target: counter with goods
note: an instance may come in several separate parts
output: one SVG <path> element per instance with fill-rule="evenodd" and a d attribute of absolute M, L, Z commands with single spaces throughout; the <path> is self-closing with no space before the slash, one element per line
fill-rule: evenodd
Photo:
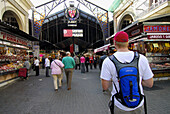
<path fill-rule="evenodd" d="M 146 51 L 145 55 L 147 58 L 149 62 L 151 67 L 154 74 L 154 77 L 166 77 L 170 76 L 170 43 L 165 41 L 166 40 L 163 40 L 158 42 L 154 42 L 156 41 L 148 42 L 148 40 L 146 44 L 147 46 L 146 45 L 147 53 Z"/>
<path fill-rule="evenodd" d="M 147 58 L 151 68 L 154 74 L 154 78 L 159 80 L 164 79 L 170 79 L 170 23 L 168 22 L 162 23 L 164 22 L 139 22 L 141 23 L 137 23 L 125 30 L 125 32 L 127 32 L 129 36 L 129 49 L 139 52 L 141 54 L 145 55 Z"/>
<path fill-rule="evenodd" d="M 1 45 L 0 50 L 0 83 L 1 83 L 8 80 L 12 79 L 18 76 L 18 73 L 19 69 L 23 67 L 23 59 L 26 59 L 27 57 L 27 51 L 22 49 L 19 49 L 14 47 L 12 48 L 13 47 L 8 47 Z"/>

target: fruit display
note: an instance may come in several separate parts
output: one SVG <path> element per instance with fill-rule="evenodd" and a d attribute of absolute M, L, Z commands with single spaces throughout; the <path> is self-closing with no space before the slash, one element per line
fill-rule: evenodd
<path fill-rule="evenodd" d="M 14 63 L 9 63 L 11 64 L 4 64 L 0 66 L 0 73 L 2 73 L 12 71 L 18 70 L 18 69 L 23 67 L 23 64 L 22 63 L 18 64 Z"/>

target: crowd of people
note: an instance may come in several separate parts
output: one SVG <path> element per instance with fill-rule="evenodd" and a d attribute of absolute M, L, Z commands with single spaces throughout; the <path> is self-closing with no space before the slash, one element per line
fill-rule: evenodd
<path fill-rule="evenodd" d="M 151 70 L 147 60 L 145 56 L 129 50 L 128 47 L 128 34 L 122 31 L 117 33 L 114 37 L 114 44 L 117 50 L 114 54 L 112 53 L 107 53 L 103 52 L 102 56 L 98 56 L 90 54 L 83 54 L 80 56 L 74 55 L 76 56 L 72 57 L 70 52 L 67 52 L 63 55 L 56 55 L 55 58 L 50 60 L 48 55 L 42 59 L 42 68 L 47 70 L 45 73 L 46 77 L 50 77 L 49 71 L 51 68 L 51 75 L 53 76 L 54 84 L 54 90 L 58 92 L 58 88 L 61 88 L 62 85 L 63 75 L 65 71 L 67 86 L 67 90 L 71 90 L 71 85 L 73 73 L 74 70 L 79 70 L 83 73 L 88 72 L 94 68 L 95 70 L 98 66 L 101 71 L 100 75 L 103 91 L 107 91 L 111 84 L 113 88 L 111 94 L 112 94 L 110 103 L 109 104 L 110 108 L 109 113 L 113 114 L 114 112 L 122 114 L 127 113 L 127 114 L 132 113 L 137 113 L 142 114 L 147 112 L 145 104 L 146 104 L 146 100 L 144 95 L 142 86 L 151 87 L 153 86 L 153 74 Z M 39 76 L 39 70 L 40 62 L 37 57 L 34 57 L 33 67 L 35 71 L 35 76 Z M 25 59 L 24 66 L 29 70 L 29 61 Z M 127 95 L 125 99 L 124 99 L 123 95 Z M 28 78 L 28 73 L 27 76 Z"/>
<path fill-rule="evenodd" d="M 104 55 L 100 57 L 95 55 L 89 54 L 83 54 L 79 56 L 77 55 L 73 56 L 72 57 L 70 52 L 67 52 L 60 55 L 55 55 L 55 58 L 52 59 L 51 60 L 49 55 L 46 55 L 42 57 L 41 61 L 36 57 L 33 58 L 35 59 L 31 62 L 32 66 L 31 68 L 35 71 L 35 76 L 39 76 L 39 69 L 41 68 L 45 70 L 45 75 L 46 77 L 50 77 L 50 68 L 51 70 L 51 76 L 53 77 L 54 83 L 54 90 L 57 91 L 58 91 L 58 88 L 61 88 L 63 80 L 63 76 L 64 72 L 65 72 L 67 84 L 67 90 L 69 90 L 71 89 L 71 85 L 73 72 L 75 70 L 80 70 L 81 72 L 82 73 L 89 72 L 89 70 L 96 69 L 97 67 L 101 69 L 101 67 L 103 60 L 107 57 L 106 53 L 103 53 Z M 27 60 L 25 63 L 25 68 L 26 66 L 29 72 L 28 63 L 29 61 Z M 28 78 L 28 74 L 27 72 L 27 76 Z M 57 83 L 58 81 L 59 83 L 59 84 Z"/>
<path fill-rule="evenodd" d="M 39 69 L 41 68 L 45 70 L 45 75 L 46 77 L 50 77 L 50 68 L 51 70 L 51 76 L 53 77 L 54 83 L 54 90 L 57 91 L 58 91 L 58 88 L 61 88 L 63 80 L 63 76 L 64 72 L 65 72 L 67 84 L 67 90 L 71 90 L 71 86 L 73 71 L 76 70 L 80 70 L 81 72 L 82 73 L 89 72 L 89 68 L 90 69 L 92 70 L 93 68 L 96 69 L 99 64 L 99 67 L 100 69 L 104 58 L 101 55 L 100 59 L 99 56 L 88 54 L 83 54 L 80 56 L 77 55 L 73 56 L 72 57 L 70 52 L 67 52 L 60 55 L 55 55 L 55 58 L 52 59 L 51 60 L 49 55 L 46 55 L 42 57 L 41 61 L 36 57 L 34 57 L 34 59 L 32 63 L 32 68 L 35 72 L 35 76 L 39 76 Z M 26 61 L 25 64 L 28 64 L 26 63 L 30 61 Z M 27 66 L 28 68 L 28 65 L 24 65 Z M 58 81 L 59 83 L 59 84 L 57 83 Z M 28 75 L 27 76 L 28 78 Z"/>

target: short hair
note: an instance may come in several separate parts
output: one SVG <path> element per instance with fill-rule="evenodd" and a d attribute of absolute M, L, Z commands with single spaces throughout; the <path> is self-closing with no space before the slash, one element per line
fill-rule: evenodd
<path fill-rule="evenodd" d="M 70 52 L 66 52 L 67 57 L 68 55 L 72 55 L 71 54 Z"/>
<path fill-rule="evenodd" d="M 57 55 L 55 55 L 55 59 L 58 59 L 60 57 L 57 53 Z"/>
<path fill-rule="evenodd" d="M 127 42 L 119 42 L 115 41 L 115 45 L 120 48 L 127 47 L 128 47 L 129 43 Z"/>

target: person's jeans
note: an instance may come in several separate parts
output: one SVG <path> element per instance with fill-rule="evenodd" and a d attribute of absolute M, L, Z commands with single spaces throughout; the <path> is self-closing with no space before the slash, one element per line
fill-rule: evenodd
<path fill-rule="evenodd" d="M 85 73 L 85 63 L 81 63 L 81 73 Z"/>

